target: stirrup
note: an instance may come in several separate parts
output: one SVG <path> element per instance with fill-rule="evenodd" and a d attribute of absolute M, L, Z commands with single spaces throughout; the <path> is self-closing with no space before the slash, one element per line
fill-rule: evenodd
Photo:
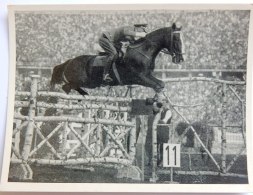
<path fill-rule="evenodd" d="M 113 80 L 110 76 L 109 74 L 106 74 L 103 79 L 103 81 L 104 81 L 108 83 L 112 82 Z"/>

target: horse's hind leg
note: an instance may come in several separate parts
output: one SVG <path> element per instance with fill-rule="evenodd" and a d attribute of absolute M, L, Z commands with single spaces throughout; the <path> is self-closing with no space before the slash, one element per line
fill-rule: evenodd
<path fill-rule="evenodd" d="M 69 94 L 71 90 L 71 86 L 68 84 L 66 84 L 62 86 L 62 88 L 66 94 Z"/>
<path fill-rule="evenodd" d="M 79 88 L 77 88 L 76 91 L 80 94 L 84 96 L 85 95 L 89 95 L 88 91 L 85 89 L 81 87 Z"/>

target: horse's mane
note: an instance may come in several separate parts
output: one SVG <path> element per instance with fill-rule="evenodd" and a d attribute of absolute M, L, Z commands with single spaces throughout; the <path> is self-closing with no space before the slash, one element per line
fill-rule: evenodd
<path fill-rule="evenodd" d="M 143 38 L 139 39 L 138 42 L 145 41 L 143 40 L 148 40 L 154 42 L 155 42 L 161 38 L 161 36 L 165 38 L 164 40 L 168 39 L 166 38 L 171 36 L 168 35 L 170 35 L 172 28 L 170 27 L 162 27 L 164 28 L 160 28 L 149 33 Z"/>
<path fill-rule="evenodd" d="M 147 38 L 153 37 L 157 35 L 161 35 L 162 33 L 162 35 L 167 34 L 171 31 L 171 27 L 162 27 L 164 28 L 160 28 L 151 32 L 146 35 L 146 39 Z"/>
<path fill-rule="evenodd" d="M 165 28 L 161 28 L 153 31 L 147 34 L 145 37 L 141 38 L 138 39 L 134 41 L 134 44 L 138 44 L 143 42 L 147 39 L 154 40 L 152 39 L 158 36 L 170 34 L 168 33 L 171 31 L 171 27 L 163 27 Z"/>

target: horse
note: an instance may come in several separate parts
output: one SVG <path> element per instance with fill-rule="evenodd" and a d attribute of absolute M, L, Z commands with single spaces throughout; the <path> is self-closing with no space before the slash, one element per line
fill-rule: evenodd
<path fill-rule="evenodd" d="M 155 60 L 159 52 L 167 48 L 167 53 L 171 55 L 173 63 L 178 64 L 184 60 L 183 42 L 181 28 L 176 27 L 176 23 L 169 27 L 161 28 L 149 33 L 143 38 L 140 39 L 129 45 L 123 58 L 118 58 L 112 69 L 110 70 L 110 74 L 114 81 L 106 85 L 112 86 L 125 85 L 140 85 L 152 88 L 157 93 L 162 92 L 165 86 L 164 82 L 154 77 L 152 73 L 155 67 Z M 63 63 L 54 67 L 51 79 L 51 89 L 54 89 L 55 84 L 63 84 L 62 89 L 68 94 L 72 89 L 75 90 L 82 95 L 88 95 L 86 88 L 91 89 L 105 85 L 103 81 L 103 71 L 106 61 L 107 55 L 83 55 L 70 59 Z"/>

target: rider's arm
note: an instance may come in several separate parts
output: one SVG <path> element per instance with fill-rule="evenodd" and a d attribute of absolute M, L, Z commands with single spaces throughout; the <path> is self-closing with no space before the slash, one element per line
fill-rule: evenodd
<path fill-rule="evenodd" d="M 144 32 L 135 32 L 135 36 L 138 37 L 145 37 L 146 35 L 146 33 Z"/>
<path fill-rule="evenodd" d="M 127 36 L 141 37 L 145 37 L 146 35 L 146 33 L 144 32 L 135 32 L 133 27 L 124 27 L 124 35 Z"/>

